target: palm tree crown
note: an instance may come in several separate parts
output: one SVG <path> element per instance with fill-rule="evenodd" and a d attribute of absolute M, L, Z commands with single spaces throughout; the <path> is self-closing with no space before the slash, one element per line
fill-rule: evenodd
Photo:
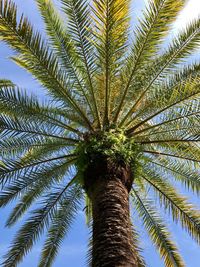
<path fill-rule="evenodd" d="M 196 209 L 175 188 L 174 178 L 196 194 L 200 192 L 199 164 L 200 160 L 199 134 L 200 94 L 200 63 L 188 64 L 186 59 L 196 49 L 200 42 L 200 19 L 194 20 L 172 40 L 167 47 L 161 49 L 165 38 L 168 34 L 174 21 L 186 2 L 182 0 L 150 0 L 138 25 L 133 34 L 130 30 L 130 0 L 61 0 L 61 12 L 57 11 L 51 0 L 35 0 L 45 24 L 48 39 L 44 40 L 40 33 L 33 29 L 27 18 L 17 15 L 17 6 L 10 0 L 0 0 L 0 39 L 4 41 L 17 53 L 11 59 L 17 64 L 31 73 L 48 92 L 47 101 L 43 103 L 7 80 L 0 80 L 0 182 L 2 186 L 0 197 L 0 206 L 4 207 L 13 200 L 18 201 L 7 221 L 7 226 L 12 226 L 34 203 L 38 204 L 17 234 L 2 266 L 7 267 L 17 266 L 44 231 L 48 231 L 38 267 L 51 266 L 61 244 L 72 222 L 81 206 L 82 198 L 86 201 L 86 212 L 89 222 L 91 218 L 91 201 L 86 189 L 84 179 L 84 171 L 96 156 L 104 156 L 118 162 L 122 161 L 131 165 L 134 182 L 129 195 L 133 206 L 154 244 L 157 248 L 166 266 L 185 266 L 183 261 L 164 221 L 158 211 L 154 197 L 159 198 L 159 206 L 169 213 L 172 219 L 180 225 L 200 244 L 200 216 Z M 145 266 L 137 247 L 138 266 Z"/>

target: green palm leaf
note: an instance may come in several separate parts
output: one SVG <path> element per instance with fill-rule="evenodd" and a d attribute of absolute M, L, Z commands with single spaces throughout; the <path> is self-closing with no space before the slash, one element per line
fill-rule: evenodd
<path fill-rule="evenodd" d="M 58 189 L 53 193 L 49 193 L 42 201 L 43 206 L 32 212 L 32 216 L 28 220 L 22 227 L 16 236 L 13 242 L 13 246 L 7 254 L 6 258 L 3 264 L 9 266 L 16 266 L 17 262 L 18 264 L 26 254 L 37 240 L 44 230 L 44 227 L 48 227 L 50 221 L 53 215 L 54 215 L 60 204 L 66 197 L 66 193 L 67 187 L 72 184 L 70 183 L 66 186 L 62 187 Z M 77 190 L 77 188 L 74 189 Z"/>
<path fill-rule="evenodd" d="M 74 1 L 76 0 L 65 1 L 67 0 L 62 0 L 63 9 L 66 14 L 68 18 L 68 30 L 69 34 L 75 45 L 78 54 L 80 59 L 83 63 L 82 68 L 82 73 L 85 74 L 83 78 L 86 82 L 94 104 L 97 121 L 100 127 L 100 122 L 99 111 L 98 109 L 94 86 L 94 79 L 93 74 L 95 70 L 93 51 L 94 47 L 91 40 L 91 32 L 92 22 L 91 22 L 89 2 L 87 0 L 81 1 L 83 0 Z"/>
<path fill-rule="evenodd" d="M 79 203 L 81 195 L 81 191 L 73 188 L 68 194 L 66 198 L 60 203 L 60 207 L 53 217 L 51 226 L 48 231 L 48 236 L 43 249 L 39 265 L 41 267 L 47 267 L 52 265 L 52 263 L 58 252 L 58 250 L 70 227 L 71 224 L 79 208 Z"/>
<path fill-rule="evenodd" d="M 161 0 L 157 1 L 150 1 L 149 5 L 146 9 L 144 13 L 144 18 L 140 21 L 140 25 L 136 28 L 135 33 L 135 41 L 134 41 L 130 57 L 127 60 L 127 65 L 125 68 L 123 75 L 126 79 L 125 84 L 124 92 L 120 101 L 120 104 L 115 117 L 115 121 L 117 120 L 120 111 L 123 105 L 128 91 L 134 79 L 135 74 L 143 63 L 147 63 L 152 58 L 153 54 L 157 51 L 158 47 L 163 40 L 163 38 L 166 34 L 171 24 L 174 20 L 179 12 L 182 8 L 185 2 L 185 1 Z M 128 76 L 128 80 L 126 77 Z"/>
<path fill-rule="evenodd" d="M 87 122 L 88 127 L 90 124 L 83 112 L 78 105 L 71 95 L 69 91 L 68 86 L 66 82 L 67 78 L 65 73 L 61 70 L 59 68 L 56 58 L 43 40 L 39 33 L 34 33 L 32 27 L 28 21 L 22 16 L 18 25 L 16 16 L 17 10 L 15 6 L 12 2 L 4 1 L 0 0 L 0 8 L 1 16 L 0 20 L 1 38 L 20 54 L 18 57 L 14 57 L 13 59 L 17 64 L 26 69 L 36 76 L 39 81 L 47 88 L 48 88 L 53 95 L 68 102 L 69 105 L 80 115 L 84 117 Z"/>
<path fill-rule="evenodd" d="M 177 266 L 185 266 L 185 265 L 175 245 L 171 240 L 169 231 L 165 225 L 162 221 L 159 214 L 158 215 L 150 200 L 146 199 L 140 195 L 134 190 L 133 191 L 133 195 L 132 193 L 134 203 L 139 214 L 142 220 L 144 225 L 150 236 L 153 243 L 154 243 L 158 250 L 165 263 L 165 266 L 172 267 Z"/>
<path fill-rule="evenodd" d="M 93 108 L 91 104 L 91 97 L 87 91 L 83 80 L 81 68 L 80 67 L 81 63 L 74 46 L 75 46 L 71 40 L 69 35 L 66 33 L 68 28 L 64 27 L 64 22 L 59 14 L 53 5 L 51 1 L 42 0 L 38 0 L 38 5 L 46 26 L 46 30 L 52 44 L 60 62 L 67 72 L 71 80 L 70 81 L 73 87 L 77 88 L 77 92 L 79 92 L 80 96 L 84 97 L 84 99 L 89 106 L 91 112 L 93 112 Z M 95 117 L 95 114 L 92 115 Z"/>
<path fill-rule="evenodd" d="M 95 46 L 97 50 L 97 54 L 98 64 L 100 69 L 102 82 L 101 86 L 105 87 L 102 93 L 103 93 L 105 101 L 104 109 L 105 113 L 104 124 L 108 125 L 111 110 L 110 109 L 110 102 L 114 101 L 113 96 L 113 92 L 115 85 L 115 77 L 118 73 L 121 66 L 121 62 L 127 45 L 127 27 L 129 19 L 129 11 L 130 1 L 128 0 L 119 1 L 107 0 L 104 1 L 94 1 L 94 7 L 93 9 L 95 21 L 95 29 L 93 34 L 95 35 Z"/>
<path fill-rule="evenodd" d="M 5 88 L 0 91 L 0 98 L 1 104 L 0 108 L 1 114 L 6 114 L 12 116 L 26 118 L 30 118 L 36 122 L 41 121 L 41 122 L 48 121 L 48 122 L 74 132 L 74 133 L 78 133 L 78 130 L 74 129 L 68 125 L 69 118 L 67 121 L 59 112 L 59 109 L 52 107 L 49 103 L 43 104 L 39 103 L 39 101 L 33 96 L 28 96 L 26 92 L 21 90 L 17 88 Z M 67 122 L 62 122 L 65 120 Z"/>
<path fill-rule="evenodd" d="M 123 122 L 133 113 L 136 108 L 146 96 L 146 94 L 151 88 L 154 83 L 166 69 L 170 70 L 185 57 L 190 53 L 198 46 L 200 39 L 199 29 L 200 25 L 200 20 L 195 20 L 197 21 L 192 22 L 178 37 L 174 39 L 166 52 L 159 58 L 159 62 L 158 63 L 156 59 L 152 64 L 151 69 L 153 69 L 153 73 L 151 78 L 150 76 L 150 82 L 147 86 L 143 87 L 141 85 L 142 91 L 140 95 L 140 96 L 130 109 L 126 116 L 123 118 Z M 148 74 L 144 74 L 146 75 L 146 79 L 149 80 L 148 78 Z"/>
<path fill-rule="evenodd" d="M 57 163 L 51 164 L 40 169 L 35 170 L 33 173 L 24 174 L 22 177 L 18 177 L 18 179 L 12 181 L 2 190 L 0 198 L 0 206 L 2 207 L 21 196 L 26 195 L 27 195 L 27 192 L 32 192 L 35 198 L 36 197 L 40 196 L 43 191 L 49 189 L 49 184 L 51 185 L 53 183 L 60 181 L 62 176 L 67 173 L 67 171 L 69 168 L 72 163 L 73 165 L 73 160 L 69 160 L 69 161 L 62 163 L 64 164 Z M 40 191 L 34 190 L 34 186 L 38 188 L 42 187 Z M 23 202 L 26 204 L 27 201 Z"/>
<path fill-rule="evenodd" d="M 160 199 L 160 204 L 164 207 L 166 211 L 169 211 L 172 215 L 173 220 L 177 222 L 178 221 L 180 222 L 183 228 L 185 228 L 188 233 L 199 243 L 200 241 L 200 228 L 199 213 L 193 208 L 191 204 L 186 201 L 186 198 L 183 197 L 177 193 L 173 186 L 172 186 L 166 181 L 159 177 L 160 176 L 156 173 L 155 175 L 152 171 L 146 171 L 144 176 L 143 177 L 152 187 L 158 195 Z"/>
<path fill-rule="evenodd" d="M 63 178 L 67 173 L 67 171 L 74 161 L 70 160 L 68 161 L 62 165 L 56 166 L 53 168 L 48 168 L 48 171 L 45 172 L 43 171 L 37 176 L 34 175 L 34 188 L 30 188 L 30 181 L 27 189 L 27 184 L 26 187 L 26 192 L 23 193 L 19 202 L 15 207 L 11 213 L 6 223 L 7 226 L 9 227 L 16 223 L 32 204 L 40 197 L 48 190 L 50 190 L 53 185 L 57 182 L 61 181 Z M 11 196 L 7 194 L 5 199 L 10 201 L 13 197 L 13 191 Z M 19 193 L 19 187 L 17 193 L 18 195 Z M 20 191 L 20 195 L 22 193 L 21 189 Z M 14 195 L 16 198 L 16 192 L 15 190 L 15 195 Z M 23 186 L 23 191 L 24 189 L 24 184 Z M 3 199 L 3 203 L 5 203 L 4 201 Z M 38 182 L 35 181 L 38 180 Z"/>

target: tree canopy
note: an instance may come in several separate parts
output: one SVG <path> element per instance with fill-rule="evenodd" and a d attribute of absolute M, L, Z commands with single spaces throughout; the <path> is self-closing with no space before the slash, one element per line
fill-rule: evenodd
<path fill-rule="evenodd" d="M 13 200 L 17 202 L 7 221 L 7 226 L 13 226 L 35 202 L 38 206 L 32 210 L 29 217 L 16 235 L 2 265 L 6 267 L 15 267 L 30 250 L 42 234 L 47 230 L 47 237 L 41 255 L 39 267 L 51 266 L 60 246 L 79 210 L 83 199 L 86 201 L 86 213 L 89 221 L 91 219 L 90 200 L 84 190 L 82 178 L 82 171 L 87 164 L 87 153 L 100 152 L 114 159 L 127 161 L 133 166 L 134 184 L 130 194 L 133 207 L 167 267 L 185 265 L 160 212 L 161 208 L 195 240 L 200 244 L 200 214 L 185 197 L 181 195 L 176 187 L 177 181 L 197 195 L 200 191 L 200 115 L 200 62 L 188 63 L 188 56 L 192 55 L 200 43 L 200 19 L 193 20 L 171 40 L 169 45 L 163 49 L 163 45 L 178 14 L 184 8 L 185 0 L 150 0 L 144 11 L 143 15 L 133 33 L 130 29 L 130 0 L 61 0 L 61 11 L 57 10 L 51 0 L 36 0 L 46 28 L 46 39 L 34 28 L 25 16 L 18 14 L 15 2 L 7 0 L 0 0 L 0 39 L 9 45 L 16 53 L 10 59 L 32 74 L 41 84 L 48 95 L 46 101 L 41 101 L 8 80 L 0 79 L 0 183 L 2 187 L 0 195 L 0 206 L 4 207 Z M 145 265 L 138 246 L 138 261 L 141 267 Z M 135 240 L 138 233 L 134 232 Z"/>

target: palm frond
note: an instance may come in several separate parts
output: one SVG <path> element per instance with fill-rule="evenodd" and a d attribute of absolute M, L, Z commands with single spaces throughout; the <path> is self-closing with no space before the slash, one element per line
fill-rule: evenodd
<path fill-rule="evenodd" d="M 67 72 L 70 80 L 70 84 L 75 88 L 79 94 L 90 108 L 90 112 L 93 112 L 93 109 L 91 101 L 91 97 L 88 93 L 83 81 L 82 75 L 82 71 L 80 67 L 81 63 L 80 60 L 76 54 L 76 51 L 73 43 L 70 37 L 67 33 L 67 27 L 65 27 L 64 22 L 59 13 L 53 5 L 52 1 L 46 0 L 37 0 L 38 6 L 46 26 L 46 31 L 50 39 L 53 49 L 58 57 L 58 60 Z M 96 114 L 93 114 L 94 119 Z"/>
<path fill-rule="evenodd" d="M 16 157 L 21 155 L 30 148 L 33 147 L 38 146 L 43 146 L 43 141 L 45 142 L 43 139 L 35 137 L 29 138 L 31 137 L 26 138 L 16 137 L 12 138 L 5 138 L 0 141 L 1 156 L 5 158 Z M 63 140 L 58 143 L 63 144 Z"/>
<path fill-rule="evenodd" d="M 0 93 L 1 91 L 1 90 L 6 88 L 8 87 L 11 88 L 9 87 L 14 87 L 14 84 L 9 80 L 4 79 L 0 79 Z"/>
<path fill-rule="evenodd" d="M 27 189 L 27 183 L 25 189 L 23 183 L 23 190 L 26 189 L 26 190 L 27 191 L 22 194 L 22 190 L 21 189 L 19 193 L 19 189 L 18 187 L 18 191 L 12 192 L 12 195 L 9 195 L 7 190 L 6 193 L 6 201 L 10 201 L 14 197 L 16 197 L 16 193 L 19 194 L 20 192 L 21 196 L 19 203 L 14 207 L 7 220 L 6 225 L 6 226 L 10 227 L 16 223 L 23 215 L 34 202 L 35 201 L 43 195 L 46 191 L 51 189 L 51 187 L 53 187 L 55 183 L 61 182 L 66 175 L 69 168 L 73 163 L 73 160 L 70 160 L 65 163 L 61 165 L 57 165 L 52 168 L 49 167 L 47 172 L 41 171 L 37 177 L 34 173 L 34 187 L 30 187 L 30 181 Z M 5 197 L 4 199 L 0 198 L 3 204 L 5 204 Z"/>
<path fill-rule="evenodd" d="M 158 57 L 160 59 L 156 59 L 148 69 L 153 69 L 152 77 L 148 77 L 148 73 L 144 74 L 146 81 L 151 80 L 146 86 L 141 86 L 141 93 L 140 95 L 124 117 L 121 123 L 124 123 L 133 113 L 141 102 L 145 100 L 147 92 L 152 88 L 152 86 L 157 80 L 166 70 L 170 70 L 185 57 L 190 54 L 191 54 L 198 45 L 200 41 L 200 20 L 198 19 L 189 24 L 185 30 L 176 37 L 171 43 L 166 51 L 163 55 Z"/>
<path fill-rule="evenodd" d="M 132 189 L 132 195 L 134 204 L 136 207 L 138 213 L 153 243 L 154 243 L 158 250 L 165 263 L 165 267 L 185 266 L 185 265 L 180 255 L 176 246 L 172 240 L 171 239 L 170 233 L 167 227 L 161 219 L 159 214 L 157 213 L 155 208 L 152 203 L 153 202 L 148 199 L 146 199 L 134 189 Z"/>
<path fill-rule="evenodd" d="M 144 12 L 144 18 L 140 22 L 139 26 L 135 29 L 135 38 L 131 52 L 130 56 L 127 60 L 127 65 L 122 73 L 125 85 L 123 89 L 122 96 L 120 100 L 114 120 L 116 122 L 124 104 L 128 91 L 133 83 L 134 77 L 140 67 L 141 68 L 142 64 L 147 64 L 151 60 L 154 53 L 158 50 L 158 46 L 162 43 L 164 37 L 168 31 L 171 24 L 176 18 L 179 11 L 183 8 L 185 1 L 181 0 L 180 1 L 168 0 L 160 0 L 156 1 L 152 0 L 154 1 L 150 1 L 148 6 Z"/>
<path fill-rule="evenodd" d="M 45 228 L 49 226 L 51 221 L 52 216 L 55 214 L 60 204 L 66 197 L 68 188 L 71 184 L 71 181 L 67 186 L 61 187 L 56 190 L 52 193 L 47 194 L 43 199 L 42 206 L 36 210 L 32 211 L 32 215 L 21 228 L 15 237 L 12 246 L 5 257 L 5 261 L 3 262 L 2 266 L 11 267 L 16 267 L 17 265 L 30 250 L 34 244 L 44 232 Z"/>
<path fill-rule="evenodd" d="M 192 158 L 192 157 L 190 158 L 186 156 L 183 155 L 182 157 L 180 154 L 173 154 L 169 152 L 169 154 L 160 150 L 159 151 L 151 150 L 153 151 L 147 150 L 142 151 L 145 153 L 148 153 L 156 156 L 157 157 L 161 157 L 159 158 L 165 157 L 163 158 L 168 157 L 169 157 L 173 159 L 173 158 L 186 161 L 193 161 L 198 163 L 200 162 L 200 158 Z"/>
<path fill-rule="evenodd" d="M 166 139 L 152 140 L 148 140 L 136 142 L 137 143 L 144 145 L 145 144 L 153 144 L 168 143 L 173 143 L 171 144 L 179 142 L 182 143 L 193 143 L 193 142 L 197 144 L 200 140 L 199 135 L 197 136 L 192 136 L 188 138 L 182 139 L 183 138 L 177 139 Z"/>
<path fill-rule="evenodd" d="M 21 16 L 19 24 L 17 17 L 17 9 L 15 5 L 12 1 L 4 0 L 0 0 L 0 33 L 1 39 L 11 46 L 14 50 L 21 55 L 12 58 L 16 63 L 30 72 L 41 82 L 44 87 L 48 89 L 51 94 L 60 101 L 62 100 L 68 104 L 79 116 L 83 118 L 85 122 L 87 127 L 91 128 L 91 124 L 84 112 L 80 107 L 80 103 L 77 102 L 72 95 L 68 87 L 68 83 L 66 82 L 68 79 L 65 73 L 59 67 L 56 57 L 44 41 L 39 33 L 34 31 L 27 19 Z"/>
<path fill-rule="evenodd" d="M 161 149 L 166 151 L 166 152 L 170 151 L 170 153 L 175 153 L 179 154 L 179 156 L 183 157 L 187 157 L 195 162 L 196 159 L 197 161 L 197 168 L 198 166 L 198 161 L 200 158 L 200 153 L 198 144 L 184 143 L 178 143 L 174 145 L 170 144 L 161 145 L 160 144 L 158 148 L 162 148 Z M 186 159 L 187 161 L 187 158 Z"/>
<path fill-rule="evenodd" d="M 0 116 L 0 134 L 1 138 L 3 138 L 7 136 L 12 137 L 17 135 L 23 137 L 29 136 L 30 137 L 37 136 L 53 138 L 62 140 L 67 142 L 71 140 L 71 144 L 78 142 L 78 139 L 70 138 L 71 137 L 66 137 L 65 138 L 66 134 L 65 131 L 56 126 L 47 123 L 43 121 L 42 125 L 38 125 L 37 120 L 36 122 L 30 119 L 26 118 L 26 119 L 14 117 L 6 116 L 2 115 L 4 116 Z"/>
<path fill-rule="evenodd" d="M 76 187 L 73 187 L 68 193 L 60 204 L 59 208 L 56 212 L 52 219 L 51 225 L 48 231 L 48 236 L 45 242 L 40 261 L 38 266 L 41 267 L 48 267 L 52 266 L 52 264 L 59 250 L 61 244 L 63 240 L 68 232 L 73 221 L 80 207 L 81 189 Z"/>
<path fill-rule="evenodd" d="M 200 190 L 200 173 L 196 170 L 194 169 L 194 165 L 187 161 L 186 160 L 182 161 L 178 160 L 172 160 L 165 158 L 157 158 L 155 162 L 156 167 L 160 169 L 161 172 L 166 174 L 167 177 L 171 173 L 174 178 L 178 181 L 179 181 L 188 189 L 192 192 L 199 194 Z M 154 164 L 154 161 L 151 162 Z"/>
<path fill-rule="evenodd" d="M 163 114 L 160 114 L 159 118 L 159 122 L 153 123 L 149 123 L 148 122 L 147 127 L 144 127 L 140 130 L 135 131 L 134 135 L 136 136 L 137 135 L 143 133 L 143 132 L 147 134 L 147 133 L 156 132 L 156 130 L 161 129 L 162 130 L 168 128 L 168 127 L 177 126 L 177 130 L 178 129 L 182 126 L 191 126 L 196 120 L 197 125 L 198 123 L 200 113 L 199 109 L 199 105 L 197 101 L 194 101 L 190 103 L 186 103 L 188 104 L 178 108 L 177 112 L 174 111 L 176 110 L 169 110 Z M 145 124 L 142 126 L 146 126 Z"/>
<path fill-rule="evenodd" d="M 45 104 L 41 104 L 36 97 L 32 96 L 28 96 L 26 92 L 21 89 L 11 87 L 0 90 L 0 99 L 1 103 L 0 108 L 1 114 L 5 114 L 10 116 L 30 118 L 33 120 L 44 122 L 45 121 L 54 125 L 61 127 L 77 134 L 80 134 L 78 130 L 74 129 L 68 125 L 68 121 L 62 117 L 59 113 L 59 109 L 53 108 L 49 103 Z"/>
<path fill-rule="evenodd" d="M 95 46 L 97 50 L 97 58 L 100 71 L 103 82 L 103 90 L 102 88 L 105 101 L 104 108 L 104 125 L 109 125 L 110 109 L 110 101 L 114 101 L 114 96 L 112 90 L 114 90 L 115 85 L 113 84 L 120 69 L 127 43 L 128 33 L 129 9 L 130 1 L 128 0 L 119 1 L 107 0 L 98 1 L 94 0 L 93 3 L 94 7 L 93 8 L 95 24 L 95 30 L 92 32 L 95 36 Z"/>
<path fill-rule="evenodd" d="M 50 158 L 40 159 L 36 159 L 31 162 L 31 163 L 21 160 L 4 160 L 1 162 L 0 169 L 0 184 L 4 185 L 9 181 L 18 180 L 21 176 L 30 174 L 40 166 L 41 167 L 50 164 L 50 163 L 55 161 L 56 162 L 65 160 L 69 158 L 75 159 L 77 157 L 74 155 L 64 155 L 62 156 L 55 156 Z"/>
<path fill-rule="evenodd" d="M 89 89 L 92 99 L 95 110 L 95 112 L 98 126 L 99 128 L 101 124 L 100 117 L 97 102 L 94 83 L 94 72 L 96 68 L 94 60 L 94 47 L 91 40 L 92 39 L 91 30 L 92 25 L 91 16 L 90 17 L 91 12 L 88 0 L 62 0 L 63 10 L 67 16 L 68 20 L 68 32 L 72 41 L 73 41 L 76 48 L 77 53 L 80 58 L 80 61 L 84 63 L 81 65 L 83 77 Z"/>
<path fill-rule="evenodd" d="M 137 231 L 133 228 L 134 226 L 132 228 L 132 235 L 134 247 L 134 252 L 136 256 L 138 267 L 146 267 L 146 263 L 143 256 L 142 255 L 143 250 L 141 249 L 139 239 L 139 235 Z"/>
<path fill-rule="evenodd" d="M 146 95 L 145 102 L 143 101 L 140 106 L 139 112 L 135 112 L 133 118 L 126 123 L 126 127 L 127 127 L 132 123 L 133 123 L 136 118 L 140 116 L 144 116 L 152 114 L 158 107 L 161 108 L 166 103 L 167 99 L 170 100 L 170 96 L 171 98 L 174 94 L 174 98 L 177 92 L 178 94 L 178 88 L 183 88 L 188 84 L 193 83 L 195 84 L 199 79 L 199 74 L 200 68 L 199 64 L 193 64 L 187 67 L 184 67 L 171 75 L 171 73 L 168 77 L 154 85 L 151 89 Z M 152 105 L 154 101 L 157 97 L 156 106 Z M 180 108 L 183 109 L 187 107 L 185 107 L 184 106 Z M 160 91 L 162 87 L 163 91 Z M 176 115 L 175 111 L 173 114 Z M 189 111 L 189 106 L 188 109 Z M 194 111 L 194 106 L 193 109 Z"/>
<path fill-rule="evenodd" d="M 54 181 L 52 182 L 58 181 L 56 182 L 60 182 L 61 178 L 64 174 L 69 168 L 72 163 L 73 165 L 73 160 L 69 160 L 61 164 L 60 163 L 52 163 L 47 166 L 46 166 L 41 169 L 37 169 L 32 173 L 25 174 L 17 179 L 14 180 L 7 184 L 7 186 L 1 191 L 0 202 L 0 207 L 4 207 L 5 206 L 12 201 L 15 200 L 21 196 L 32 190 L 34 191 L 34 185 L 38 186 L 39 185 L 43 187 L 48 189 L 49 182 Z"/>
<path fill-rule="evenodd" d="M 174 221 L 176 222 L 180 222 L 180 223 L 185 230 L 190 234 L 193 239 L 197 241 L 197 243 L 200 243 L 200 222 L 199 217 L 200 219 L 199 213 L 193 207 L 190 203 L 188 203 L 186 199 L 176 192 L 175 188 L 168 182 L 160 177 L 160 175 L 148 169 L 149 170 L 145 170 L 145 174 L 141 177 L 148 182 L 158 195 L 160 200 L 160 204 L 164 207 L 166 211 L 170 212 Z"/>
<path fill-rule="evenodd" d="M 134 126 L 129 129 L 127 133 L 131 133 L 133 132 L 141 126 L 143 125 L 157 116 L 161 115 L 169 110 L 173 111 L 175 115 L 177 113 L 179 112 L 178 108 L 182 106 L 186 105 L 190 103 L 192 104 L 199 100 L 200 89 L 199 84 L 199 79 L 194 79 L 196 80 L 191 80 L 187 81 L 187 83 L 180 84 L 179 86 L 174 88 L 174 86 L 171 91 L 170 88 L 171 87 L 167 87 L 168 90 L 164 91 L 162 97 L 162 107 L 159 107 L 159 104 L 161 100 L 158 95 L 158 107 L 155 104 L 155 108 L 150 116 L 148 116 Z M 156 93 L 154 96 L 156 97 Z"/>

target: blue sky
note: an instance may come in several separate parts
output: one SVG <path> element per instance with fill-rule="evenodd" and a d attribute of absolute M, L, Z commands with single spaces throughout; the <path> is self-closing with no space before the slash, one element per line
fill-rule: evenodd
<path fill-rule="evenodd" d="M 86 266 L 87 241 L 88 233 L 83 212 L 80 211 L 74 224 L 67 238 L 64 242 L 60 252 L 56 261 L 53 267 L 62 267 L 67 266 L 82 267 Z M 28 74 L 23 70 L 19 68 L 8 59 L 14 53 L 3 44 L 0 44 L 0 77 L 10 79 L 22 87 L 25 88 L 43 98 L 44 94 L 39 84 Z M 175 237 L 175 239 L 186 262 L 186 267 L 198 267 L 200 261 L 199 248 L 188 236 L 185 232 L 181 231 L 180 227 L 177 226 L 169 221 L 168 223 L 171 230 Z M 19 227 L 22 221 L 11 229 L 4 228 L 6 218 L 13 205 L 10 206 L 0 211 L 0 261 L 5 253 L 16 231 Z M 181 28 L 193 18 L 200 15 L 200 0 L 188 0 L 186 7 L 180 15 L 173 28 L 172 35 L 176 34 L 177 30 Z M 34 0 L 15 0 L 19 7 L 19 11 L 24 11 L 25 14 L 28 15 L 35 27 L 43 31 L 43 26 L 42 21 L 38 15 L 37 9 Z M 145 250 L 144 255 L 147 260 L 148 267 L 163 267 L 163 265 L 144 231 L 140 229 L 141 239 L 141 245 Z M 41 246 L 44 239 L 41 239 L 41 241 L 37 243 L 32 252 L 25 258 L 24 262 L 19 265 L 21 267 L 36 267 L 41 249 Z M 136 17 L 140 15 L 141 8 L 144 6 L 144 1 L 138 0 L 134 0 L 132 9 L 133 13 L 133 22 L 135 22 Z M 199 198 L 189 195 L 181 188 L 182 192 L 187 194 L 190 199 L 200 208 Z M 197 59 L 199 52 L 198 50 L 193 59 Z"/>

